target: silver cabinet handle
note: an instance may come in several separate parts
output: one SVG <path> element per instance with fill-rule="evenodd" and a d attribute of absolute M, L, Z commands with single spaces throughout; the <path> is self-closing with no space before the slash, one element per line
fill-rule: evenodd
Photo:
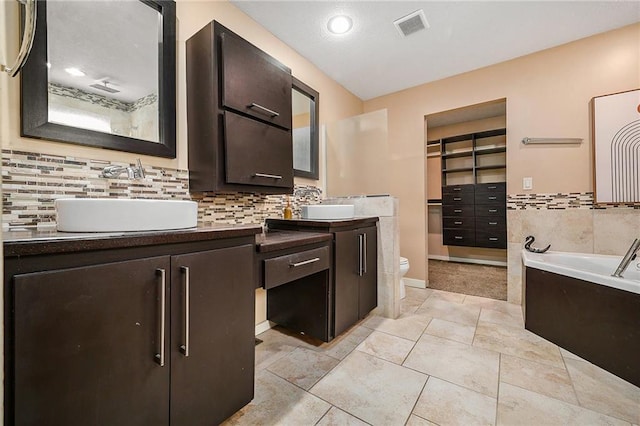
<path fill-rule="evenodd" d="M 363 235 L 363 256 L 362 254 L 363 262 L 363 274 L 367 274 L 367 234 L 365 233 L 361 235 Z"/>
<path fill-rule="evenodd" d="M 454 213 L 462 213 L 462 210 L 460 209 L 456 209 L 455 208 Z"/>
<path fill-rule="evenodd" d="M 497 209 L 489 209 L 488 211 L 491 213 L 496 213 L 497 211 Z"/>
<path fill-rule="evenodd" d="M 462 240 L 464 238 L 461 236 L 454 236 L 454 239 L 458 240 Z"/>
<path fill-rule="evenodd" d="M 12 66 L 8 66 L 0 64 L 0 71 L 8 72 L 11 77 L 16 76 L 23 66 L 31 50 L 35 36 L 37 13 L 36 0 L 17 0 L 25 6 L 25 12 L 24 31 L 20 49 L 14 64 Z"/>
<path fill-rule="evenodd" d="M 255 108 L 261 110 L 261 111 L 266 113 L 272 117 L 278 117 L 280 114 L 278 112 L 274 111 L 256 103 L 252 103 L 246 107 L 251 108 Z"/>
<path fill-rule="evenodd" d="M 497 225 L 497 222 L 489 222 L 489 225 Z"/>
<path fill-rule="evenodd" d="M 462 188 L 458 187 L 453 188 L 454 191 L 461 191 Z"/>
<path fill-rule="evenodd" d="M 498 238 L 496 237 L 489 237 L 489 240 L 492 241 L 498 241 Z"/>
<path fill-rule="evenodd" d="M 363 275 L 363 258 L 362 256 L 363 252 L 363 248 L 362 250 L 363 245 L 362 243 L 363 241 L 362 234 L 358 234 L 358 275 L 361 276 Z"/>
<path fill-rule="evenodd" d="M 495 196 L 489 196 L 488 199 L 491 200 L 495 200 L 498 198 Z"/>
<path fill-rule="evenodd" d="M 454 224 L 457 225 L 461 225 L 464 223 L 461 221 L 455 221 Z"/>
<path fill-rule="evenodd" d="M 276 179 L 281 179 L 284 177 L 280 175 L 269 174 L 261 173 L 256 173 L 252 176 L 255 177 L 271 178 Z"/>
<path fill-rule="evenodd" d="M 162 368 L 165 364 L 165 340 L 166 318 L 165 300 L 166 294 L 166 273 L 165 269 L 156 269 L 156 273 L 160 275 L 160 320 L 160 352 L 155 355 L 155 360 Z"/>
<path fill-rule="evenodd" d="M 290 263 L 289 266 L 294 268 L 297 267 L 305 265 L 314 263 L 320 261 L 320 258 L 318 257 L 295 263 Z"/>
<path fill-rule="evenodd" d="M 179 268 L 183 272 L 184 278 L 184 340 L 184 344 L 179 347 L 181 351 L 185 357 L 189 357 L 189 341 L 190 327 L 189 323 L 190 317 L 190 271 L 189 267 L 183 267 L 185 266 Z"/>
<path fill-rule="evenodd" d="M 454 197 L 453 200 L 456 201 L 460 201 L 463 199 L 459 197 Z"/>
<path fill-rule="evenodd" d="M 491 189 L 497 189 L 497 186 L 489 186 L 486 188 Z"/>

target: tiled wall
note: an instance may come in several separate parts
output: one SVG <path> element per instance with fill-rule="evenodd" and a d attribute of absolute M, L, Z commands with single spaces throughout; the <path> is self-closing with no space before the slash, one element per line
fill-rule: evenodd
<path fill-rule="evenodd" d="M 158 199 L 192 199 L 199 204 L 199 222 L 236 223 L 263 223 L 267 217 L 281 217 L 287 199 L 286 195 L 259 195 L 247 193 L 213 194 L 188 194 L 188 170 L 169 169 L 144 165 L 146 178 L 134 181 L 127 179 L 126 174 L 116 179 L 107 179 L 99 177 L 101 170 L 108 165 L 130 166 L 130 164 L 17 151 L 2 150 L 2 177 L 3 223 L 12 226 L 28 226 L 54 224 L 55 220 L 54 200 L 58 198 L 75 197 L 149 198 Z M 301 205 L 319 203 L 322 195 L 320 187 L 296 185 L 294 193 L 290 198 L 294 215 L 299 215 Z"/>
<path fill-rule="evenodd" d="M 634 238 L 640 238 L 640 205 L 593 206 L 593 193 L 582 193 L 509 195 L 507 200 L 508 246 L 508 301 L 521 304 L 522 278 L 522 270 L 521 253 L 526 235 L 533 235 L 536 239 L 534 246 L 541 247 L 551 244 L 551 250 L 572 252 L 608 254 L 623 256 Z"/>

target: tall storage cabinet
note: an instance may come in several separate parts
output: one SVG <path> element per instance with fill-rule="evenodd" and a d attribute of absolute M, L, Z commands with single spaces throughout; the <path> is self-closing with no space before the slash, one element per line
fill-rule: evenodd
<path fill-rule="evenodd" d="M 214 20 L 186 41 L 187 79 L 187 107 L 189 170 L 190 191 L 228 191 L 270 193 L 291 193 L 293 188 L 292 109 L 292 79 L 290 69 Z"/>

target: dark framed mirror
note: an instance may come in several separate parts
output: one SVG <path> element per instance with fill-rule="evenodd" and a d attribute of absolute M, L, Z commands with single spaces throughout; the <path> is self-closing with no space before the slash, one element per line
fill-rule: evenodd
<path fill-rule="evenodd" d="M 304 177 L 319 180 L 319 93 L 293 76 L 292 95 L 292 112 L 293 116 L 292 125 L 293 153 L 294 176 Z"/>
<path fill-rule="evenodd" d="M 36 31 L 31 53 L 21 72 L 21 135 L 36 138 L 169 158 L 176 158 L 176 8 L 175 1 L 123 0 L 76 1 L 72 0 L 38 1 Z"/>

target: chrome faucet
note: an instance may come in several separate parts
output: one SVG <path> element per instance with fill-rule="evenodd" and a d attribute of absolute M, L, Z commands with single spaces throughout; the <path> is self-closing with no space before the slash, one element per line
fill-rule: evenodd
<path fill-rule="evenodd" d="M 622 278 L 622 275 L 628 266 L 636 257 L 637 252 L 640 250 L 640 239 L 635 239 L 631 246 L 623 258 L 621 262 L 612 276 Z"/>
<path fill-rule="evenodd" d="M 108 178 L 115 178 L 124 172 L 126 172 L 129 179 L 141 179 L 145 178 L 145 173 L 141 163 L 140 159 L 137 159 L 137 167 L 133 166 L 124 167 L 112 165 L 110 166 L 106 166 L 101 173 L 99 177 Z"/>

